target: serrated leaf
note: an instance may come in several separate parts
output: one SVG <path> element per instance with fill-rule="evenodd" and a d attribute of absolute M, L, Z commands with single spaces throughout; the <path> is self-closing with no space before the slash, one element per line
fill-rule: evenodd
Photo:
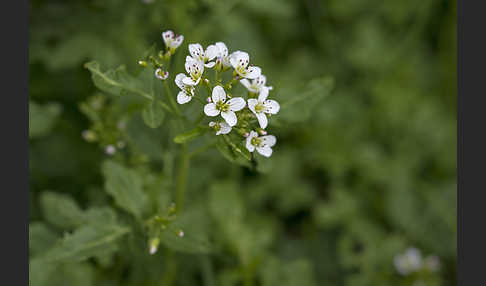
<path fill-rule="evenodd" d="M 160 126 L 162 123 L 165 116 L 165 113 L 161 105 L 156 102 L 152 101 L 145 105 L 145 106 L 142 111 L 142 117 L 144 121 L 148 126 L 152 128 L 156 128 Z"/>
<path fill-rule="evenodd" d="M 32 101 L 29 101 L 29 138 L 35 138 L 43 136 L 49 133 L 55 123 L 61 112 L 61 106 L 57 103 L 49 103 L 42 105 L 36 103 Z"/>
<path fill-rule="evenodd" d="M 78 205 L 69 195 L 47 191 L 41 193 L 40 198 L 40 203 L 42 212 L 44 217 L 47 221 L 53 225 L 64 229 L 73 228 L 83 223 L 83 212 Z"/>
<path fill-rule="evenodd" d="M 186 143 L 191 141 L 200 136 L 204 134 L 207 130 L 206 128 L 198 127 L 196 127 L 196 128 L 178 135 L 174 138 L 174 142 L 180 144 Z"/>
<path fill-rule="evenodd" d="M 153 101 L 154 97 L 151 90 L 148 90 L 151 86 L 128 74 L 125 67 L 121 66 L 116 69 L 111 69 L 104 72 L 101 70 L 98 62 L 93 61 L 85 64 L 84 67 L 91 71 L 93 83 L 101 90 L 110 94 L 118 96 L 128 93 L 137 94 Z"/>
<path fill-rule="evenodd" d="M 143 191 L 143 181 L 137 173 L 113 161 L 108 160 L 103 163 L 102 172 L 105 178 L 105 191 L 113 197 L 117 205 L 138 218 L 140 218 L 145 210 L 147 205 L 147 196 Z"/>
<path fill-rule="evenodd" d="M 49 263 L 56 262 L 79 262 L 98 255 L 108 250 L 106 249 L 112 249 L 117 240 L 126 234 L 131 230 L 128 227 L 115 225 L 85 225 L 75 230 L 72 234 L 68 234 L 61 240 L 54 245 L 43 257 L 44 260 Z"/>

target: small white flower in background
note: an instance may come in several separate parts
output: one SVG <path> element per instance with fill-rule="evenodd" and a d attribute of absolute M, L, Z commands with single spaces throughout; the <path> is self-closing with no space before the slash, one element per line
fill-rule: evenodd
<path fill-rule="evenodd" d="M 421 252 L 415 248 L 411 247 L 406 249 L 404 253 L 396 255 L 394 259 L 394 265 L 397 271 L 402 275 L 407 275 L 420 269 L 423 264 Z"/>
<path fill-rule="evenodd" d="M 194 95 L 194 87 L 193 85 L 189 85 L 184 83 L 184 79 L 189 78 L 187 79 L 191 79 L 185 75 L 186 74 L 180 73 L 176 75 L 175 81 L 176 85 L 181 89 L 177 96 L 177 102 L 180 104 L 184 104 L 190 101 Z"/>
<path fill-rule="evenodd" d="M 175 35 L 173 31 L 169 30 L 164 32 L 163 31 L 162 36 L 163 40 L 167 48 L 172 52 L 174 52 L 182 43 L 184 39 L 184 36 L 182 35 Z"/>
<path fill-rule="evenodd" d="M 225 69 L 231 67 L 230 59 L 228 53 L 228 49 L 224 43 L 222 42 L 216 42 L 215 45 L 217 49 L 216 58 L 216 63 L 217 67 Z"/>
<path fill-rule="evenodd" d="M 206 51 L 204 51 L 203 47 L 198 43 L 194 44 L 190 44 L 189 47 L 189 51 L 192 57 L 193 58 L 203 63 L 205 67 L 210 68 L 214 67 L 215 63 L 216 62 L 211 62 L 216 56 L 218 52 L 218 48 L 214 45 L 211 45 L 207 47 Z"/>
<path fill-rule="evenodd" d="M 158 238 L 155 238 L 151 239 L 149 244 L 150 246 L 149 253 L 152 255 L 156 253 L 157 252 L 160 241 Z"/>
<path fill-rule="evenodd" d="M 240 51 L 236 51 L 230 55 L 230 60 L 229 58 L 230 63 L 233 67 L 238 75 L 243 78 L 254 79 L 261 75 L 261 70 L 259 67 L 253 66 L 249 66 L 249 57 L 248 53 Z"/>
<path fill-rule="evenodd" d="M 105 148 L 105 154 L 109 155 L 113 155 L 116 151 L 116 148 L 112 145 L 107 145 Z"/>
<path fill-rule="evenodd" d="M 160 68 L 159 68 L 155 70 L 155 76 L 159 79 L 164 80 L 168 78 L 169 74 L 166 70 L 165 72 Z"/>
<path fill-rule="evenodd" d="M 267 87 L 266 85 L 265 87 L 266 81 L 266 77 L 263 75 L 261 75 L 256 78 L 251 81 L 251 83 L 248 79 L 244 79 L 240 80 L 240 83 L 247 88 L 247 90 L 253 93 L 258 94 L 259 94 L 262 89 L 266 89 L 271 90 L 274 88 L 271 86 Z"/>
<path fill-rule="evenodd" d="M 190 76 L 183 79 L 184 84 L 194 86 L 198 84 L 201 79 L 202 75 L 204 71 L 204 67 L 203 63 L 189 56 L 186 57 L 185 67 L 186 71 Z"/>
<path fill-rule="evenodd" d="M 272 148 L 276 143 L 276 137 L 272 135 L 260 136 L 258 136 L 258 133 L 252 130 L 249 135 L 246 139 L 246 148 L 247 148 L 249 152 L 254 152 L 256 148 L 258 153 L 266 157 L 270 157 L 272 153 Z"/>
<path fill-rule="evenodd" d="M 440 268 L 440 258 L 436 255 L 431 255 L 426 257 L 424 263 L 426 267 L 430 270 L 434 272 L 438 271 Z"/>
<path fill-rule="evenodd" d="M 216 132 L 216 135 L 224 134 L 228 134 L 232 129 L 231 125 L 230 127 L 226 122 L 215 122 L 211 121 L 210 123 L 209 121 L 209 126 L 213 128 Z"/>
<path fill-rule="evenodd" d="M 184 232 L 182 230 L 178 230 L 177 232 L 177 236 L 181 238 L 184 237 Z"/>
<path fill-rule="evenodd" d="M 267 98 L 269 93 L 267 88 L 263 88 L 259 94 L 258 99 L 252 98 L 248 99 L 248 107 L 256 116 L 261 128 L 267 128 L 268 120 L 266 114 L 275 114 L 279 112 L 280 106 L 277 101 L 273 100 L 268 100 Z"/>
<path fill-rule="evenodd" d="M 212 102 L 205 105 L 204 108 L 204 113 L 209 116 L 216 116 L 220 114 L 229 126 L 235 126 L 237 122 L 237 117 L 235 112 L 240 110 L 244 108 L 246 104 L 245 100 L 241 97 L 232 98 L 226 101 L 226 94 L 222 86 L 217 85 L 213 88 L 212 95 Z"/>

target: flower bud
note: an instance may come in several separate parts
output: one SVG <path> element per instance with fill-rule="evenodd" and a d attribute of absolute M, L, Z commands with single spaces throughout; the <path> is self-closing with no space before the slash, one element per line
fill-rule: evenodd
<path fill-rule="evenodd" d="M 112 156 L 110 155 L 112 155 L 116 152 L 116 148 L 112 145 L 107 145 L 105 148 L 105 154 Z"/>
<path fill-rule="evenodd" d="M 168 78 L 169 74 L 167 71 L 162 71 L 162 69 L 161 68 L 157 68 L 155 72 L 155 76 L 159 79 L 164 80 Z"/>
<path fill-rule="evenodd" d="M 184 232 L 182 230 L 178 230 L 177 232 L 177 236 L 181 238 L 184 237 Z"/>
<path fill-rule="evenodd" d="M 211 97 L 207 97 L 206 101 L 209 103 L 211 102 Z"/>
<path fill-rule="evenodd" d="M 142 60 L 139 60 L 138 63 L 140 66 L 145 67 L 147 66 L 147 62 Z"/>
<path fill-rule="evenodd" d="M 156 253 L 157 252 L 160 241 L 159 238 L 152 238 L 149 243 L 149 253 L 152 255 Z"/>
<path fill-rule="evenodd" d="M 96 141 L 97 137 L 95 132 L 91 130 L 84 130 L 83 132 L 82 130 L 82 135 L 83 139 L 87 141 L 88 142 L 92 142 Z"/>

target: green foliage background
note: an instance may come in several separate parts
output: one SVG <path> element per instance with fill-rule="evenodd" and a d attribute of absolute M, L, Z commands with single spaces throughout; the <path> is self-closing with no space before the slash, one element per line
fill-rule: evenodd
<path fill-rule="evenodd" d="M 347 285 L 414 285 L 419 276 L 428 285 L 456 285 L 456 2 L 447 0 L 322 0 L 186 0 L 154 0 L 152 4 L 134 0 L 78 0 L 64 1 L 30 0 L 30 165 L 30 285 L 37 285 Z M 278 138 L 273 157 L 263 160 L 259 157 L 256 169 L 231 163 L 214 148 L 200 154 L 191 162 L 184 207 L 177 219 L 160 235 L 161 247 L 155 256 L 148 255 L 148 236 L 140 221 L 156 213 L 164 214 L 174 197 L 172 178 L 176 168 L 173 138 L 175 134 L 166 118 L 156 118 L 153 129 L 144 124 L 140 110 L 144 107 L 145 99 L 128 94 L 119 97 L 111 95 L 109 90 L 96 88 L 84 64 L 95 59 L 104 71 L 126 65 L 118 74 L 144 78 L 136 63 L 153 43 L 162 48 L 161 32 L 170 28 L 186 37 L 176 54 L 171 77 L 182 70 L 188 43 L 199 42 L 205 46 L 223 40 L 231 50 L 247 50 L 254 64 L 262 67 L 276 99 L 283 102 L 304 98 L 279 114 L 270 130 Z M 393 257 L 409 246 L 416 246 L 426 255 L 435 254 L 442 260 L 439 273 L 418 273 L 411 277 L 399 276 L 393 265 Z M 104 146 L 118 138 L 124 138 L 128 147 L 111 157 L 104 154 Z M 99 144 L 85 142 L 80 133 L 94 125 L 100 133 Z M 334 82 L 333 88 L 322 84 L 323 77 Z M 100 112 L 93 112 L 92 106 L 98 102 L 102 107 Z M 126 123 L 126 129 L 117 129 L 120 120 Z M 175 235 L 180 229 L 186 234 L 182 239 Z"/>

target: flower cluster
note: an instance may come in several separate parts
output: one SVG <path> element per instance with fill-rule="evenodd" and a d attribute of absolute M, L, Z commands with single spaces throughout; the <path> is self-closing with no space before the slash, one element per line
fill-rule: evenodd
<path fill-rule="evenodd" d="M 267 135 L 268 118 L 278 113 L 281 106 L 277 101 L 269 98 L 269 94 L 273 87 L 266 85 L 266 78 L 262 73 L 261 68 L 250 64 L 249 54 L 243 51 L 236 51 L 230 54 L 225 43 L 219 42 L 205 47 L 198 43 L 188 45 L 189 54 L 185 60 L 185 73 L 176 74 L 175 83 L 180 90 L 177 95 L 177 103 L 184 104 L 191 102 L 192 98 L 197 97 L 197 86 L 205 85 L 209 95 L 203 109 L 204 115 L 221 119 L 209 122 L 209 127 L 215 130 L 217 136 L 228 134 L 234 130 L 238 134 L 246 138 L 246 147 L 249 152 L 257 152 L 266 157 L 272 156 L 272 148 L 276 143 L 276 137 L 272 135 Z M 163 32 L 163 37 L 170 54 L 181 44 L 183 37 L 174 35 L 172 31 Z M 231 92 L 237 82 L 241 83 L 248 91 L 246 98 L 233 96 Z M 160 70 L 156 72 L 156 77 L 163 80 L 167 78 L 167 74 Z M 223 83 L 223 76 L 226 71 L 230 72 L 228 82 Z M 213 70 L 214 80 L 209 79 L 208 70 Z M 203 100 L 197 98 L 200 103 Z"/>
<path fill-rule="evenodd" d="M 440 260 L 438 256 L 432 255 L 426 257 L 425 260 L 422 257 L 421 251 L 418 249 L 413 247 L 409 247 L 401 254 L 397 254 L 394 258 L 394 265 L 399 274 L 406 276 L 414 272 L 417 272 L 423 269 L 427 269 L 434 272 L 438 271 L 440 267 Z"/>

